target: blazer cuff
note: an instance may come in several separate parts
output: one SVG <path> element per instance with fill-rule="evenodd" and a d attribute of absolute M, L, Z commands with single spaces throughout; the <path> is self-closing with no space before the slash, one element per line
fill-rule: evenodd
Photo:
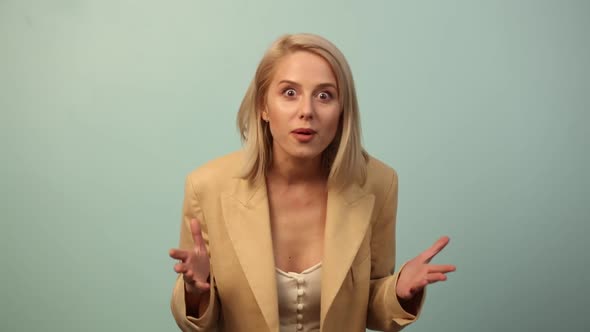
<path fill-rule="evenodd" d="M 209 296 L 209 303 L 206 310 L 198 317 L 186 316 L 185 289 L 184 281 L 181 274 L 179 275 L 176 281 L 171 302 L 171 306 L 172 312 L 178 325 L 182 331 L 196 331 L 200 332 L 205 331 L 209 331 L 216 326 L 218 317 L 219 305 L 217 299 L 216 288 L 214 284 L 214 278 L 211 278 Z"/>
<path fill-rule="evenodd" d="M 392 320 L 396 322 L 398 325 L 403 326 L 410 324 L 418 319 L 422 310 L 423 305 L 426 295 L 426 290 L 424 287 L 420 301 L 417 307 L 417 314 L 415 315 L 404 310 L 399 301 L 396 293 L 397 283 L 399 275 L 406 263 L 404 263 L 400 268 L 398 272 L 393 275 L 391 280 L 387 284 L 385 294 L 388 294 L 386 298 L 386 306 L 389 312 L 392 316 Z"/>

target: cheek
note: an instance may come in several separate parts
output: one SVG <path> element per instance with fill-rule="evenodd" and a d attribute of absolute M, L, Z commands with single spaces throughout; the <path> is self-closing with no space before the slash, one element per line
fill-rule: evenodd
<path fill-rule="evenodd" d="M 283 135 L 284 136 L 288 126 L 287 125 L 285 120 L 285 116 L 279 112 L 278 113 L 276 109 L 269 112 L 269 116 L 270 120 L 268 123 L 270 133 L 274 140 L 281 140 Z"/>
<path fill-rule="evenodd" d="M 283 98 L 274 96 L 268 99 L 267 102 L 267 108 L 270 115 L 274 118 L 278 118 L 285 115 L 289 114 L 297 110 L 297 103 L 293 101 L 286 100 Z"/>
<path fill-rule="evenodd" d="M 268 103 L 268 108 L 269 128 L 272 135 L 275 139 L 280 139 L 280 136 L 285 136 L 289 133 L 293 126 L 293 122 L 297 120 L 297 107 L 293 107 L 293 103 L 278 102 L 273 104 Z"/>
<path fill-rule="evenodd" d="M 336 133 L 340 123 L 341 119 L 341 115 L 342 113 L 338 110 L 340 109 L 336 109 L 331 115 L 328 121 L 331 135 L 334 136 Z"/>

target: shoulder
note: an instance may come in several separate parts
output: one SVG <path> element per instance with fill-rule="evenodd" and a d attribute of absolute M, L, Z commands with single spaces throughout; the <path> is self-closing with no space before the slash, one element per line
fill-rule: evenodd
<path fill-rule="evenodd" d="M 242 163 L 242 151 L 239 150 L 209 161 L 190 172 L 187 177 L 187 183 L 190 183 L 195 191 L 221 191 L 238 178 L 238 174 Z"/>
<path fill-rule="evenodd" d="M 367 177 L 364 186 L 365 191 L 379 196 L 383 195 L 387 195 L 390 190 L 397 188 L 398 180 L 398 176 L 395 169 L 376 158 L 370 155 L 367 164 Z"/>

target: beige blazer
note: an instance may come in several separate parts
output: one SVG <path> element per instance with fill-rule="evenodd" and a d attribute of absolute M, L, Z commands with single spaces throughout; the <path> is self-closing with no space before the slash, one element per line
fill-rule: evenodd
<path fill-rule="evenodd" d="M 241 152 L 236 152 L 210 162 L 194 171 L 187 177 L 179 247 L 186 249 L 194 247 L 189 224 L 191 218 L 197 218 L 201 221 L 202 233 L 209 252 L 211 264 L 211 287 L 209 307 L 199 318 L 186 316 L 183 279 L 179 274 L 174 288 L 171 303 L 172 312 L 179 327 L 184 331 L 279 332 L 277 289 L 266 185 L 263 181 L 251 184 L 247 181 L 236 177 L 241 162 Z M 367 328 L 386 331 L 397 331 L 418 317 L 404 311 L 397 300 L 395 289 L 398 274 L 393 274 L 395 257 L 395 226 L 397 203 L 397 176 L 394 170 L 372 157 L 368 165 L 368 178 L 365 186 L 352 185 L 347 188 L 328 192 L 324 254 L 322 265 L 320 326 L 322 332 L 363 331 Z"/>

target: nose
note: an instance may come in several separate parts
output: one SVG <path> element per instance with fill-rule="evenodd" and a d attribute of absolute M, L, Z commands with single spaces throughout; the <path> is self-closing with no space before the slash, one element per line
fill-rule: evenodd
<path fill-rule="evenodd" d="M 303 120 L 311 120 L 315 111 L 314 109 L 313 98 L 303 98 L 302 100 L 302 104 L 300 108 L 299 114 L 299 118 Z"/>

